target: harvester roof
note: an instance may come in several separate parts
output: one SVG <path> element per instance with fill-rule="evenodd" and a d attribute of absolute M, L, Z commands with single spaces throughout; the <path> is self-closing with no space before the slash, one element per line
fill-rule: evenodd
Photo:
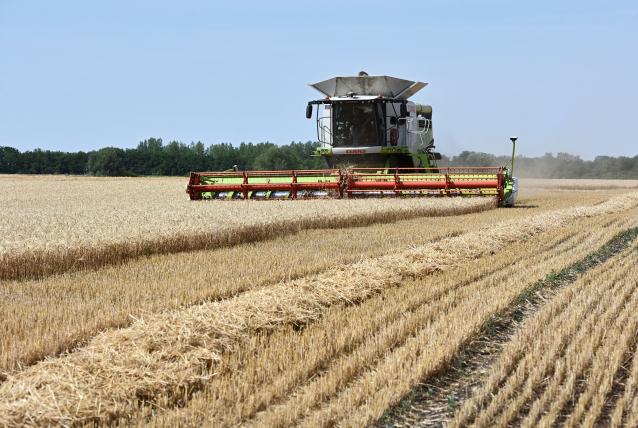
<path fill-rule="evenodd" d="M 336 77 L 310 85 L 320 92 L 329 97 L 347 97 L 351 95 L 357 95 L 380 96 L 397 99 L 407 99 L 426 86 L 428 83 L 402 79 L 388 76 L 375 76 L 362 75 L 358 76 Z"/>

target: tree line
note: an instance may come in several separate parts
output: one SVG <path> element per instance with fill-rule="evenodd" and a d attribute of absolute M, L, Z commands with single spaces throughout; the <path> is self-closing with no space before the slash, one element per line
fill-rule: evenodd
<path fill-rule="evenodd" d="M 534 178 L 570 178 L 625 179 L 638 179 L 638 155 L 633 157 L 624 157 L 598 156 L 591 160 L 583 160 L 579 156 L 560 152 L 555 155 L 551 153 L 547 153 L 539 157 L 516 156 L 514 164 L 514 175 L 519 177 Z M 468 151 L 463 151 L 459 155 L 449 158 L 444 157 L 439 166 L 510 166 L 511 156 L 497 156 L 485 153 Z"/>
<path fill-rule="evenodd" d="M 214 144 L 207 147 L 201 142 L 186 144 L 176 141 L 172 141 L 165 145 L 160 138 L 150 138 L 139 143 L 137 147 L 128 149 L 109 147 L 94 151 L 73 153 L 38 149 L 22 152 L 10 147 L 0 147 L 0 173 L 45 174 L 71 174 L 105 176 L 137 176 L 156 175 L 173 176 L 185 175 L 192 171 L 217 171 L 230 169 L 236 166 L 240 170 L 316 169 L 325 167 L 324 159 L 311 156 L 317 145 L 313 142 L 293 142 L 287 145 L 280 146 L 267 142 L 255 144 L 251 143 L 241 143 L 238 147 L 227 143 Z"/>
<path fill-rule="evenodd" d="M 66 174 L 108 176 L 185 175 L 192 171 L 222 171 L 236 167 L 241 170 L 318 169 L 327 167 L 322 157 L 311 156 L 317 146 L 315 142 L 293 142 L 287 145 L 276 145 L 272 143 L 242 143 L 237 146 L 226 143 L 214 144 L 207 147 L 201 142 L 187 144 L 177 141 L 172 141 L 166 144 L 160 138 L 150 138 L 139 143 L 137 147 L 126 149 L 109 147 L 87 152 L 64 152 L 37 149 L 23 152 L 11 147 L 0 147 L 0 173 L 45 174 Z M 551 178 L 575 178 L 638 179 L 638 156 L 630 157 L 599 156 L 592 160 L 584 160 L 577 156 L 566 153 L 550 154 L 539 157 L 517 156 L 515 162 L 515 175 L 522 177 Z M 494 166 L 509 165 L 510 157 L 470 151 L 465 151 L 453 157 L 443 156 L 439 166 Z"/>

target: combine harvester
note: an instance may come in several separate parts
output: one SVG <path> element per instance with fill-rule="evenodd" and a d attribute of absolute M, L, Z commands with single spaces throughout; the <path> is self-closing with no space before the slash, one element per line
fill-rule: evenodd
<path fill-rule="evenodd" d="M 318 140 L 321 144 L 314 155 L 325 157 L 329 169 L 313 170 L 257 171 L 191 172 L 187 190 L 191 200 L 210 199 L 234 200 L 239 199 L 283 199 L 434 196 L 489 196 L 497 198 L 499 206 L 513 206 L 518 188 L 516 177 L 512 177 L 516 137 L 511 137 L 513 147 L 511 168 L 503 167 L 437 167 L 436 163 L 441 157 L 434 149 L 431 106 L 416 104 L 408 99 L 428 84 L 385 76 L 369 76 L 363 71 L 358 76 L 333 78 L 311 85 L 326 97 L 309 102 L 306 109 L 306 118 L 311 119 L 315 110 Z"/>

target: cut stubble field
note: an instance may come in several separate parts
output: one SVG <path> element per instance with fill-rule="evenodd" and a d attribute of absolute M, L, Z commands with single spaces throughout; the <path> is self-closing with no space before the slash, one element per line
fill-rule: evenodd
<path fill-rule="evenodd" d="M 477 389 L 458 411 L 452 426 L 500 426 L 513 425 L 526 427 L 563 425 L 568 427 L 593 426 L 636 426 L 638 422 L 638 395 L 636 389 L 638 378 L 638 310 L 638 244 L 635 243 L 620 254 L 585 275 L 568 288 L 564 289 L 523 326 L 516 336 L 507 344 L 481 387 Z"/>
<path fill-rule="evenodd" d="M 174 179 L 97 179 L 83 186 L 81 178 L 67 178 L 69 195 L 58 192 L 47 222 L 64 230 L 72 223 L 85 223 L 101 210 L 104 217 L 127 199 L 129 189 L 143 182 L 148 188 L 136 209 L 122 208 L 123 217 L 111 217 L 114 234 L 109 237 L 107 223 L 97 223 L 95 235 L 70 232 L 69 244 L 47 241 L 55 232 L 41 230 L 29 238 L 25 225 L 10 244 L 2 243 L 6 254 L 17 253 L 9 247 L 19 241 L 29 242 L 28 250 L 59 254 L 71 248 L 92 249 L 129 242 L 150 243 L 172 236 L 174 230 L 195 236 L 222 226 L 226 234 L 243 221 L 249 228 L 272 227 L 272 234 L 223 243 L 210 241 L 197 251 L 176 246 L 85 265 L 71 265 L 37 273 L 38 279 L 2 279 L 1 328 L 9 333 L 0 339 L 0 371 L 5 371 L 0 386 L 0 425 L 111 423 L 173 425 L 359 426 L 374 422 L 418 383 L 444 370 L 457 353 L 494 314 L 505 310 L 531 283 L 582 258 L 621 231 L 638 226 L 638 197 L 626 183 L 595 183 L 596 190 L 546 194 L 531 185 L 523 191 L 518 209 L 493 209 L 494 201 L 458 199 L 271 202 L 178 202 Z M 87 211 L 64 211 L 61 207 L 87 199 L 96 205 Z M 273 228 L 297 217 L 303 219 L 289 230 Z M 24 193 L 8 212 L 30 203 Z M 172 228 L 169 220 L 185 215 L 189 220 Z M 147 220 L 157 227 L 148 226 L 141 235 L 135 225 Z M 163 189 L 170 196 L 165 204 L 157 200 Z M 173 206 L 181 214 L 159 217 Z M 262 209 L 269 222 L 254 221 Z M 28 178 L 33 189 L 38 189 L 38 178 Z M 35 204 L 41 213 L 47 204 Z M 78 188 L 82 197 L 70 191 Z"/>

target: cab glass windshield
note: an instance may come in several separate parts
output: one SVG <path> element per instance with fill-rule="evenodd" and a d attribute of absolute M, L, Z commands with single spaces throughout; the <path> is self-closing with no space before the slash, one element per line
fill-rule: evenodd
<path fill-rule="evenodd" d="M 368 103 L 364 104 L 356 103 L 332 103 L 333 133 L 333 147 L 339 147 L 366 146 L 383 145 L 383 139 L 384 131 L 381 104 L 375 103 Z"/>

